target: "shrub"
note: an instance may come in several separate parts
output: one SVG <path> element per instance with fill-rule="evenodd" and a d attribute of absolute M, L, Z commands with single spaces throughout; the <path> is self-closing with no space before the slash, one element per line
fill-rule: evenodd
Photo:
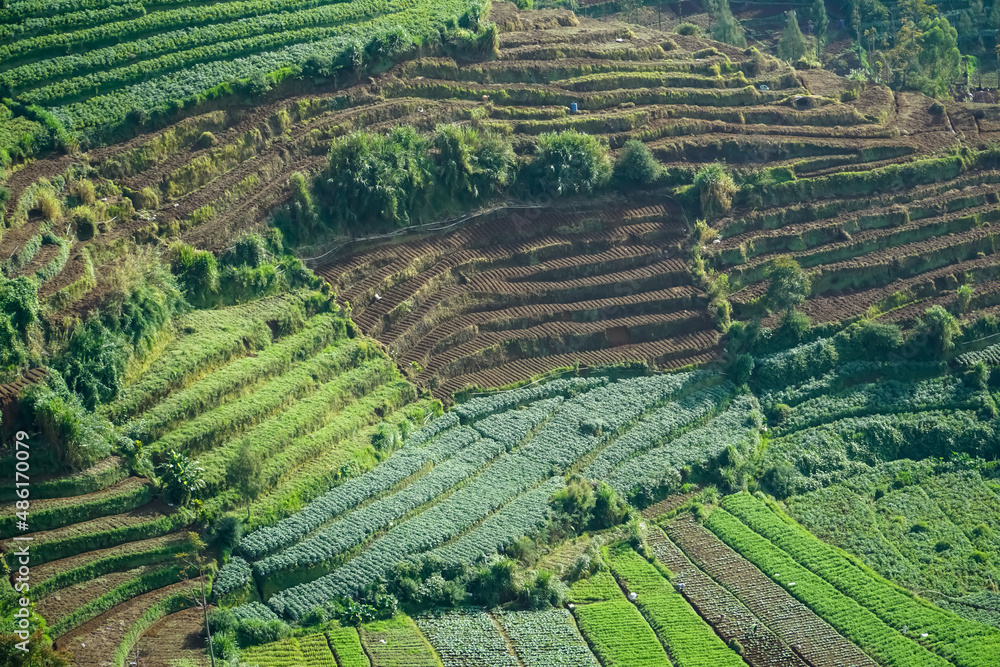
<path fill-rule="evenodd" d="M 701 168 L 696 174 L 694 184 L 699 195 L 702 214 L 708 218 L 715 218 L 727 214 L 731 208 L 733 196 L 738 190 L 730 174 L 724 164 L 716 162 Z"/>
<path fill-rule="evenodd" d="M 527 178 L 527 188 L 534 193 L 558 196 L 569 194 L 589 194 L 604 188 L 612 176 L 612 168 L 607 145 L 595 136 L 580 133 L 573 130 L 566 130 L 561 132 L 540 134 L 535 149 L 535 156 L 524 173 Z"/>
<path fill-rule="evenodd" d="M 656 181 L 662 168 L 647 146 L 637 139 L 630 139 L 624 145 L 616 159 L 613 172 L 616 180 L 620 183 L 643 185 L 650 185 Z"/>
<path fill-rule="evenodd" d="M 438 126 L 432 142 L 438 153 L 435 158 L 438 183 L 443 186 L 448 197 L 455 201 L 469 204 L 492 197 L 513 182 L 516 171 L 516 159 L 509 138 L 495 133 L 468 127 L 447 124 Z"/>
<path fill-rule="evenodd" d="M 79 180 L 73 182 L 70 188 L 71 193 L 82 205 L 91 206 L 96 202 L 96 192 L 94 184 L 88 180 Z"/>
<path fill-rule="evenodd" d="M 956 293 L 956 299 L 959 310 L 962 313 L 967 313 L 970 307 L 973 295 L 973 289 L 971 285 L 966 284 L 959 287 Z"/>
<path fill-rule="evenodd" d="M 124 386 L 124 376 L 131 353 L 129 343 L 124 336 L 111 330 L 96 316 L 90 316 L 85 323 L 75 328 L 65 352 L 52 363 L 61 373 L 69 388 L 79 394 L 85 406 L 92 411 L 99 404 L 116 398 Z"/>
<path fill-rule="evenodd" d="M 49 221 L 54 221 L 60 218 L 62 214 L 62 208 L 60 203 L 54 194 L 48 191 L 42 191 L 37 198 L 37 206 L 41 211 L 44 218 Z"/>
<path fill-rule="evenodd" d="M 170 262 L 170 269 L 173 275 L 177 277 L 178 283 L 190 302 L 195 305 L 200 305 L 209 303 L 213 295 L 219 291 L 219 276 L 217 262 L 215 256 L 207 251 L 199 251 L 183 243 L 177 243 L 170 248 L 169 256 Z"/>
<path fill-rule="evenodd" d="M 939 116 L 945 113 L 945 106 L 941 102 L 935 101 L 929 106 L 928 110 L 930 114 Z"/>
<path fill-rule="evenodd" d="M 914 335 L 923 337 L 927 346 L 940 355 L 944 355 L 954 347 L 954 339 L 961 331 L 956 318 L 939 304 L 927 309 L 923 318 L 918 321 Z"/>
<path fill-rule="evenodd" d="M 767 269 L 765 275 L 770 281 L 765 298 L 769 311 L 787 311 L 805 300 L 809 294 L 811 280 L 795 260 L 788 256 L 782 256 L 775 259 Z"/>
<path fill-rule="evenodd" d="M 749 354 L 741 354 L 736 359 L 733 364 L 732 372 L 734 381 L 737 385 L 741 385 L 746 384 L 749 380 L 753 371 L 755 362 L 753 357 Z"/>
<path fill-rule="evenodd" d="M 72 220 L 76 227 L 78 238 L 82 241 L 90 239 L 97 235 L 98 231 L 96 216 L 92 210 L 86 206 L 78 206 L 71 210 Z"/>
<path fill-rule="evenodd" d="M 418 222 L 427 211 L 433 184 L 433 167 L 428 142 L 410 126 L 398 126 L 388 135 L 356 132 L 336 140 L 331 148 L 329 165 L 318 181 L 318 192 L 329 218 L 338 224 L 352 229 L 374 223 L 404 227 Z"/>
<path fill-rule="evenodd" d="M 213 147 L 216 143 L 216 138 L 212 132 L 206 131 L 200 135 L 197 141 L 197 146 L 203 149 Z"/>
<path fill-rule="evenodd" d="M 682 23 L 676 27 L 675 32 L 678 34 L 688 36 L 698 36 L 702 30 L 697 25 L 690 23 Z"/>
<path fill-rule="evenodd" d="M 234 634 L 230 630 L 225 632 L 215 632 L 212 636 L 212 645 L 214 656 L 219 659 L 227 661 L 236 660 L 240 657 L 240 647 Z"/>
<path fill-rule="evenodd" d="M 44 440 L 51 448 L 55 459 L 63 468 L 82 470 L 107 457 L 111 452 L 111 432 L 108 422 L 84 408 L 77 396 L 69 391 L 65 384 L 61 384 L 58 376 L 50 375 L 49 382 L 32 385 L 24 391 L 22 403 L 28 417 L 37 424 Z M 55 385 L 54 390 L 49 384 Z"/>

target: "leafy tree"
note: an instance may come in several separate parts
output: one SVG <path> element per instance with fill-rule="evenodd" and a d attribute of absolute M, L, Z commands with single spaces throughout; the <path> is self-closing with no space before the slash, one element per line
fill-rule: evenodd
<path fill-rule="evenodd" d="M 169 256 L 171 273 L 176 277 L 178 283 L 190 303 L 197 305 L 205 305 L 211 302 L 213 296 L 219 292 L 219 276 L 217 260 L 212 252 L 204 251 L 199 251 L 183 243 L 177 243 L 170 248 Z"/>
<path fill-rule="evenodd" d="M 775 258 L 764 274 L 771 280 L 764 298 L 769 311 L 789 311 L 806 299 L 810 292 L 811 279 L 801 268 L 795 260 L 788 256 Z"/>
<path fill-rule="evenodd" d="M 516 159 L 509 139 L 496 133 L 452 124 L 437 126 L 433 143 L 438 152 L 435 159 L 438 183 L 442 185 L 450 198 L 460 203 L 474 203 L 490 197 L 507 187 L 514 179 L 516 171 Z"/>
<path fill-rule="evenodd" d="M 567 484 L 553 495 L 550 502 L 557 515 L 570 524 L 577 530 L 582 532 L 590 523 L 593 517 L 593 512 L 596 502 L 593 485 L 581 476 L 575 475 L 567 480 Z"/>
<path fill-rule="evenodd" d="M 733 15 L 730 8 L 729 0 L 714 0 L 713 5 L 712 17 L 714 21 L 711 30 L 712 38 L 718 41 L 742 48 L 747 45 L 743 27 Z"/>
<path fill-rule="evenodd" d="M 570 194 L 589 194 L 601 189 L 609 182 L 612 172 L 612 168 L 607 146 L 597 137 L 570 130 L 560 132 L 540 134 L 535 149 L 535 156 L 528 167 L 523 173 L 527 180 L 527 188 L 533 192 L 558 196 Z"/>
<path fill-rule="evenodd" d="M 824 0 L 814 0 L 811 10 L 811 18 L 813 22 L 815 34 L 817 41 L 817 54 L 818 56 L 822 45 L 825 41 L 826 34 L 829 26 L 829 19 L 826 9 Z"/>
<path fill-rule="evenodd" d="M 732 199 L 738 190 L 732 177 L 723 163 L 716 162 L 702 167 L 695 175 L 694 185 L 699 194 L 702 214 L 709 218 L 716 218 L 728 213 L 732 206 Z"/>
<path fill-rule="evenodd" d="M 616 159 L 613 172 L 616 180 L 620 183 L 626 184 L 649 185 L 654 183 L 662 170 L 661 166 L 644 143 L 636 139 L 630 139 L 623 146 Z"/>
<path fill-rule="evenodd" d="M 252 442 L 244 441 L 240 447 L 228 470 L 230 482 L 236 488 L 247 505 L 248 516 L 247 520 L 251 521 L 251 503 L 265 490 L 265 484 L 262 476 L 264 460 L 260 452 L 252 446 Z"/>
<path fill-rule="evenodd" d="M 74 330 L 65 353 L 53 362 L 54 367 L 59 370 L 69 387 L 79 395 L 87 408 L 93 410 L 101 403 L 107 402 L 117 397 L 124 386 L 124 378 L 131 352 L 127 340 L 120 334 L 112 331 L 94 314 L 85 323 Z"/>
<path fill-rule="evenodd" d="M 748 382 L 752 374 L 755 364 L 753 357 L 749 354 L 741 354 L 734 360 L 732 370 L 734 381 L 737 385 L 743 385 Z"/>
<path fill-rule="evenodd" d="M 917 323 L 916 334 L 926 336 L 928 345 L 938 354 L 943 356 L 954 347 L 953 338 L 961 332 L 959 325 L 955 317 L 940 305 L 936 305 L 927 309 L 924 318 Z"/>
<path fill-rule="evenodd" d="M 329 165 L 320 178 L 318 190 L 329 218 L 340 225 L 350 228 L 363 228 L 370 224 L 386 224 L 402 227 L 418 222 L 425 211 L 432 195 L 433 169 L 428 142 L 410 126 L 398 126 L 388 135 L 358 131 L 335 141 L 330 152 Z"/>
<path fill-rule="evenodd" d="M 517 566 L 516 562 L 508 558 L 500 558 L 480 569 L 473 578 L 469 585 L 469 590 L 473 598 L 477 603 L 492 607 L 513 600 L 517 595 L 518 587 Z"/>
<path fill-rule="evenodd" d="M 805 55 L 807 48 L 805 39 L 799 27 L 796 15 L 795 10 L 788 10 L 786 24 L 778 43 L 778 53 L 781 58 L 785 60 L 793 63 Z"/>
<path fill-rule="evenodd" d="M 173 449 L 167 455 L 167 459 L 160 467 L 160 476 L 168 492 L 179 504 L 184 505 L 188 504 L 195 494 L 207 485 L 201 475 L 204 471 L 197 461 L 193 461 L 187 456 Z"/>

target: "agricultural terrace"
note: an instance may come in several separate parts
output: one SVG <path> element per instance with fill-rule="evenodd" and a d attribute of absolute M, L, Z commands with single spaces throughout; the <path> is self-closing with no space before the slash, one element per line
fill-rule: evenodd
<path fill-rule="evenodd" d="M 32 537 L 32 615 L 37 651 L 54 666 L 207 665 L 204 602 L 210 606 L 212 652 L 227 665 L 336 667 L 501 666 L 994 667 L 1000 650 L 998 437 L 997 246 L 992 229 L 1000 199 L 995 109 L 979 103 L 944 101 L 770 55 L 769 40 L 738 48 L 700 36 L 578 16 L 568 9 L 520 10 L 510 3 L 257 0 L 213 3 L 10 0 L 0 12 L 0 365 L 4 471 L 18 463 L 9 435 L 23 428 L 31 444 L 31 510 L 23 529 L 13 479 L 0 479 L 0 545 L 11 568 L 16 536 Z"/>

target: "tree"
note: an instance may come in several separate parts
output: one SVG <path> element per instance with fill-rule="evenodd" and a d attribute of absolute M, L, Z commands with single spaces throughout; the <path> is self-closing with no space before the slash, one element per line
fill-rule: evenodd
<path fill-rule="evenodd" d="M 200 475 L 205 471 L 198 463 L 176 450 L 172 450 L 167 454 L 167 459 L 160 467 L 160 475 L 168 492 L 179 504 L 186 505 L 193 497 L 195 493 L 207 485 Z"/>
<path fill-rule="evenodd" d="M 188 550 L 175 556 L 184 564 L 181 573 L 182 577 L 189 577 L 196 572 L 200 583 L 200 591 L 196 588 L 191 589 L 191 594 L 196 606 L 203 611 L 203 615 L 208 645 L 208 653 L 210 657 L 212 667 L 215 667 L 215 655 L 212 640 L 212 635 L 209 621 L 207 595 L 207 585 L 205 574 L 212 562 L 205 554 L 207 546 L 201 539 L 197 533 L 187 532 Z"/>
<path fill-rule="evenodd" d="M 590 194 L 606 186 L 612 174 L 612 167 L 607 145 L 597 137 L 572 130 L 540 134 L 535 149 L 535 156 L 529 166 L 523 173 L 527 180 L 527 188 L 535 193 L 556 196 L 571 194 Z"/>
<path fill-rule="evenodd" d="M 262 475 L 263 469 L 263 458 L 258 450 L 253 447 L 250 441 L 244 441 L 240 446 L 236 455 L 229 467 L 229 478 L 232 485 L 237 489 L 247 505 L 248 516 L 247 521 L 251 520 L 251 503 L 263 492 L 265 485 Z"/>
<path fill-rule="evenodd" d="M 743 27 L 732 14 L 728 0 L 714 0 L 712 14 L 714 21 L 711 30 L 712 38 L 718 41 L 742 48 L 747 45 Z"/>
<path fill-rule="evenodd" d="M 363 228 L 372 223 L 405 227 L 421 219 L 431 198 L 434 180 L 433 167 L 428 142 L 410 126 L 398 126 L 388 135 L 358 131 L 336 140 L 331 148 L 329 164 L 319 179 L 318 192 L 330 219 L 342 225 Z"/>
<path fill-rule="evenodd" d="M 694 185 L 699 194 L 702 214 L 709 218 L 716 218 L 728 213 L 732 205 L 732 197 L 738 190 L 732 177 L 723 163 L 716 162 L 702 167 L 695 175 Z"/>
<path fill-rule="evenodd" d="M 436 158 L 437 182 L 442 185 L 450 198 L 460 203 L 471 204 L 491 197 L 513 182 L 516 172 L 516 158 L 509 138 L 496 133 L 470 127 L 445 124 L 437 127 L 433 143 L 438 152 Z"/>
<path fill-rule="evenodd" d="M 618 155 L 614 167 L 614 176 L 617 181 L 624 184 L 649 185 L 655 182 L 661 171 L 661 166 L 644 143 L 636 139 L 629 139 L 624 145 Z"/>
<path fill-rule="evenodd" d="M 775 259 L 766 271 L 765 276 L 771 280 L 764 298 L 769 311 L 783 311 L 787 312 L 806 299 L 810 292 L 810 277 L 806 274 L 795 260 L 788 256 L 783 256 Z"/>
<path fill-rule="evenodd" d="M 795 10 L 788 10 L 786 24 L 778 44 L 778 53 L 781 58 L 785 60 L 793 63 L 805 55 L 807 48 L 806 42 L 798 24 Z"/>
<path fill-rule="evenodd" d="M 814 26 L 817 43 L 817 57 L 824 43 L 829 24 L 829 19 L 826 10 L 824 0 L 814 0 L 811 10 L 811 16 Z"/>
<path fill-rule="evenodd" d="M 915 333 L 926 337 L 928 345 L 938 354 L 942 356 L 954 347 L 953 339 L 961 330 L 955 317 L 940 305 L 935 305 L 926 310 L 924 318 L 918 322 Z"/>

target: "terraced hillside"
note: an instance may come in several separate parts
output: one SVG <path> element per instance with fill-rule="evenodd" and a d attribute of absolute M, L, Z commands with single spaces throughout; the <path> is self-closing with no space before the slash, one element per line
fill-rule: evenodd
<path fill-rule="evenodd" d="M 242 502 L 228 481 L 229 463 L 244 442 L 268 452 L 262 495 L 256 502 L 255 522 L 272 523 L 329 487 L 338 477 L 375 465 L 380 455 L 371 446 L 377 421 L 393 423 L 423 415 L 427 403 L 417 402 L 413 386 L 400 379 L 392 361 L 364 339 L 348 337 L 342 315 L 305 311 L 305 293 L 295 293 L 239 307 L 190 313 L 177 322 L 177 334 L 119 399 L 102 409 L 114 422 L 123 426 L 159 462 L 173 448 L 199 460 L 211 492 L 205 503 L 213 512 Z M 178 612 L 182 621 L 173 625 L 197 634 L 199 619 L 178 611 L 195 603 L 190 585 L 182 583 L 185 571 L 175 554 L 192 550 L 184 531 L 202 527 L 196 513 L 176 507 L 169 497 L 156 495 L 148 479 L 129 475 L 125 463 L 115 456 L 76 476 L 35 484 L 30 519 L 32 591 L 58 647 L 70 651 L 76 665 L 101 665 L 117 650 L 129 651 L 133 627 L 146 628 L 161 615 Z M 14 525 L 14 504 L 8 503 L 0 520 L 0 536 L 26 535 Z M 147 656 L 157 657 L 156 646 L 140 646 Z M 5 538 L 0 547 L 9 552 L 18 544 Z"/>
<path fill-rule="evenodd" d="M 733 388 L 719 376 L 696 372 L 609 381 L 607 376 L 561 380 L 464 403 L 409 437 L 400 451 L 378 467 L 335 488 L 289 518 L 244 537 L 236 552 L 252 564 L 255 588 L 276 612 L 300 619 L 316 606 L 359 590 L 379 576 L 386 577 L 396 564 L 426 553 L 453 564 L 472 563 L 482 555 L 535 530 L 548 516 L 548 498 L 565 483 L 553 470 L 580 470 L 593 479 L 603 479 L 622 494 L 640 496 L 680 485 L 681 467 L 710 465 L 729 446 L 744 450 L 754 439 L 754 401 L 747 396 L 732 398 Z M 707 421 L 708 425 L 674 442 L 671 435 Z M 695 445 L 712 440 L 709 448 Z"/>
<path fill-rule="evenodd" d="M 453 231 L 356 252 L 339 262 L 324 265 L 318 272 L 332 282 L 340 300 L 352 306 L 352 318 L 365 333 L 379 340 L 418 383 L 429 385 L 436 396 L 444 399 L 465 386 L 502 386 L 563 366 L 608 364 L 628 360 L 646 360 L 659 367 L 678 367 L 713 359 L 719 337 L 705 311 L 707 297 L 695 286 L 679 251 L 684 230 L 675 204 L 653 201 L 647 206 L 617 202 L 594 209 L 554 211 L 521 208 L 485 216 L 485 221 Z"/>

